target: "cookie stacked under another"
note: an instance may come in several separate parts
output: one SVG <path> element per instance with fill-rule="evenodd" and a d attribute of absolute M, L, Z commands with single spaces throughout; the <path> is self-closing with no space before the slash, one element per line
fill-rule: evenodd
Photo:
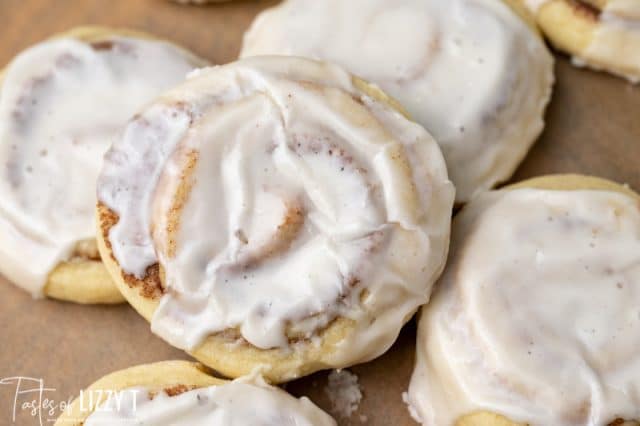
<path fill-rule="evenodd" d="M 64 33 L 30 48 L 17 56 L 0 75 L 0 273 L 36 296 L 47 296 L 80 303 L 115 303 L 124 301 L 101 263 L 94 237 L 95 182 L 102 164 L 102 157 L 129 118 L 143 105 L 182 80 L 189 71 L 206 63 L 184 49 L 144 33 L 98 27 L 82 27 Z"/>
<path fill-rule="evenodd" d="M 553 81 L 553 60 L 529 13 L 515 1 L 478 0 L 348 0 L 287 0 L 259 14 L 244 37 L 241 57 L 276 54 L 303 56 L 337 63 L 353 73 L 377 85 L 401 103 L 413 119 L 425 127 L 434 137 L 443 151 L 451 179 L 456 187 L 456 203 L 468 202 L 475 195 L 507 180 L 521 161 L 543 129 L 543 114 L 550 98 Z"/>

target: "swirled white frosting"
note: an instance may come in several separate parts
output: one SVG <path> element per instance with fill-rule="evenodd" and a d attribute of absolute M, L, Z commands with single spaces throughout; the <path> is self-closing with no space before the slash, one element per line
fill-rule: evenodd
<path fill-rule="evenodd" d="M 354 86 L 351 75 L 335 66 L 299 58 L 262 56 L 196 72 L 186 83 L 169 92 L 129 124 L 122 139 L 108 153 L 98 187 L 99 199 L 120 217 L 108 234 L 114 255 L 123 271 L 143 278 L 148 267 L 158 261 L 164 270 L 167 289 L 152 320 L 152 330 L 174 345 L 186 349 L 194 348 L 209 334 L 234 328 L 250 343 L 261 348 L 288 348 L 290 335 L 309 339 L 339 315 L 353 319 L 355 329 L 337 349 L 334 361 L 342 366 L 379 355 L 391 345 L 406 319 L 429 298 L 431 286 L 443 267 L 448 245 L 450 217 L 454 194 L 439 148 L 425 130 L 385 104 L 374 99 Z M 189 196 L 180 198 L 181 188 L 187 188 Z"/>
<path fill-rule="evenodd" d="M 182 50 L 163 42 L 121 37 L 107 37 L 102 41 L 91 44 L 71 38 L 63 38 L 41 43 L 20 54 L 7 68 L 0 85 L 0 272 L 35 295 L 41 295 L 48 275 L 59 262 L 69 260 L 77 243 L 94 237 L 95 184 L 105 151 L 131 115 L 162 91 L 183 80 L 185 76 L 199 61 Z"/>
<path fill-rule="evenodd" d="M 89 415 L 84 424 L 86 426 L 127 426 L 131 425 L 176 426 L 335 426 L 336 422 L 327 414 L 305 397 L 297 399 L 281 390 L 256 379 L 241 379 L 221 385 L 195 389 L 170 397 L 163 391 L 152 396 L 147 388 L 141 387 L 127 388 L 112 396 Z"/>
<path fill-rule="evenodd" d="M 482 410 L 504 415 L 512 420 L 532 425 L 601 426 L 618 419 L 640 420 L 640 240 L 640 202 L 625 194 L 607 191 L 560 191 L 518 189 L 486 193 L 469 203 L 454 221 L 450 259 L 432 301 L 423 309 L 418 332 L 417 361 L 409 389 L 409 401 L 414 412 L 425 425 L 452 426 L 458 417 Z"/>
<path fill-rule="evenodd" d="M 375 83 L 402 103 L 416 121 L 425 126 L 442 148 L 451 178 L 456 187 L 456 201 L 465 202 L 476 192 L 487 189 L 509 177 L 543 128 L 543 111 L 550 97 L 553 80 L 553 61 L 541 38 L 501 0 L 288 0 L 258 16 L 245 36 L 241 57 L 265 54 L 288 54 L 332 61 Z"/>

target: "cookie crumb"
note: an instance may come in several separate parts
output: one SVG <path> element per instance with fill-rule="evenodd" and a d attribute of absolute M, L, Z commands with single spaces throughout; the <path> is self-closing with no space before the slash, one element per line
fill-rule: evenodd
<path fill-rule="evenodd" d="M 332 408 L 332 412 L 343 418 L 348 418 L 359 408 L 359 404 L 363 397 L 361 389 L 358 382 L 358 376 L 347 370 L 333 370 L 328 377 L 328 382 L 325 388 L 325 392 L 331 402 Z M 360 416 L 361 422 L 366 422 L 366 416 Z"/>

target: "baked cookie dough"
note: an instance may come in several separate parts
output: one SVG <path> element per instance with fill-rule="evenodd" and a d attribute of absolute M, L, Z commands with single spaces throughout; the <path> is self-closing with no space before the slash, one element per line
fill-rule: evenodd
<path fill-rule="evenodd" d="M 334 65 L 293 57 L 258 57 L 195 72 L 186 83 L 166 93 L 129 123 L 122 138 L 108 152 L 98 186 L 98 245 L 106 265 L 124 296 L 151 323 L 152 331 L 228 377 L 240 377 L 257 369 L 271 381 L 282 382 L 325 368 L 340 368 L 375 358 L 390 347 L 404 324 L 429 297 L 431 287 L 443 268 L 447 251 L 454 193 L 439 147 L 423 128 L 404 117 L 382 93 Z"/>
<path fill-rule="evenodd" d="M 143 33 L 99 27 L 82 27 L 74 29 L 31 47 L 17 56 L 0 75 L 0 252 L 0 274 L 37 297 L 46 296 L 81 303 L 116 303 L 124 300 L 101 263 L 95 242 L 95 184 L 104 153 L 131 115 L 161 92 L 183 80 L 187 73 L 204 62 L 183 49 Z"/>
<path fill-rule="evenodd" d="M 640 418 L 640 278 L 640 196 L 626 187 L 601 179 L 576 175 L 556 175 L 529 180 L 503 189 L 482 194 L 464 207 L 454 220 L 450 258 L 431 302 L 422 309 L 418 332 L 417 359 L 407 397 L 413 416 L 426 425 L 490 426 L 539 425 L 569 426 L 638 425 L 632 421 Z"/>
<path fill-rule="evenodd" d="M 525 3 L 534 14 L 539 25 L 554 46 L 572 55 L 574 64 L 608 72 L 625 78 L 634 83 L 640 82 L 640 2 L 636 0 L 519 0 Z"/>
<path fill-rule="evenodd" d="M 551 95 L 553 80 L 553 59 L 527 10 L 516 1 L 476 0 L 288 0 L 260 14 L 245 35 L 240 57 L 269 54 L 295 55 L 334 62 L 379 86 L 403 105 L 412 117 L 432 134 L 443 150 L 450 177 L 456 187 L 456 202 L 461 203 L 509 178 L 543 129 L 543 114 Z"/>
<path fill-rule="evenodd" d="M 259 377 L 247 377 L 230 382 L 212 377 L 198 364 L 182 361 L 166 361 L 157 363 L 137 366 L 110 374 L 94 383 L 79 396 L 56 421 L 55 426 L 125 426 L 141 424 L 159 426 L 165 425 L 178 426 L 220 425 L 231 426 L 278 426 L 289 424 L 304 426 L 336 426 L 335 421 L 305 397 L 297 399 L 278 388 L 268 385 Z"/>

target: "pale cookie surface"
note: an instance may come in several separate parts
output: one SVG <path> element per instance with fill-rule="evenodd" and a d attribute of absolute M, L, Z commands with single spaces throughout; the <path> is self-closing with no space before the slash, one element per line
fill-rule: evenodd
<path fill-rule="evenodd" d="M 485 424 L 513 424 L 504 418 L 532 425 L 576 425 L 601 426 L 620 419 L 631 420 L 640 418 L 640 270 L 640 201 L 635 194 L 613 190 L 552 190 L 521 188 L 489 192 L 469 203 L 454 221 L 450 259 L 432 301 L 423 309 L 418 331 L 417 362 L 409 389 L 408 401 L 414 415 L 426 425 L 452 425 L 468 414 L 480 412 L 501 414 Z M 470 420 L 459 424 L 478 424 Z"/>
<path fill-rule="evenodd" d="M 172 396 L 163 391 L 155 393 L 144 387 L 133 387 L 122 390 L 110 398 L 96 409 L 84 422 L 84 426 L 102 426 L 106 425 L 119 426 L 137 425 L 170 426 L 280 426 L 285 425 L 308 426 L 335 426 L 336 422 L 307 398 L 297 399 L 281 390 L 268 385 L 261 378 L 244 378 L 218 385 L 194 389 Z"/>
<path fill-rule="evenodd" d="M 0 273 L 36 296 L 41 296 L 49 274 L 60 263 L 71 259 L 85 241 L 92 241 L 94 237 L 95 184 L 104 153 L 131 115 L 162 91 L 183 80 L 187 73 L 202 62 L 181 49 L 164 42 L 108 34 L 98 41 L 87 42 L 71 37 L 57 38 L 34 46 L 17 56 L 2 75 L 0 99 L 0 164 L 2 172 L 0 183 Z"/>
<path fill-rule="evenodd" d="M 327 1 L 289 0 L 260 14 L 245 35 L 241 57 L 265 54 L 296 55 L 331 61 L 376 84 L 402 103 L 412 117 L 431 133 L 442 148 L 451 178 L 456 187 L 456 202 L 466 202 L 475 194 L 509 178 L 542 130 L 544 109 L 550 97 L 553 80 L 553 61 L 540 36 L 504 2 L 491 0 L 331 0 Z"/>
<path fill-rule="evenodd" d="M 177 347 L 193 351 L 213 334 L 232 331 L 254 348 L 280 351 L 278 356 L 294 353 L 300 344 L 315 351 L 323 347 L 321 332 L 348 317 L 350 330 L 339 337 L 330 354 L 295 359 L 305 370 L 348 365 L 378 356 L 390 346 L 404 323 L 420 305 L 428 300 L 432 284 L 442 269 L 448 246 L 450 218 L 454 194 L 439 147 L 422 127 L 410 121 L 383 101 L 369 95 L 340 67 L 299 58 L 261 57 L 198 71 L 184 84 L 164 95 L 129 124 L 123 136 L 108 153 L 98 187 L 99 200 L 117 216 L 116 223 L 104 232 L 123 281 L 136 288 L 159 261 L 164 282 L 158 306 L 140 303 L 137 294 L 127 296 L 152 323 L 152 330 Z M 206 362 L 224 362 L 213 353 Z"/>

